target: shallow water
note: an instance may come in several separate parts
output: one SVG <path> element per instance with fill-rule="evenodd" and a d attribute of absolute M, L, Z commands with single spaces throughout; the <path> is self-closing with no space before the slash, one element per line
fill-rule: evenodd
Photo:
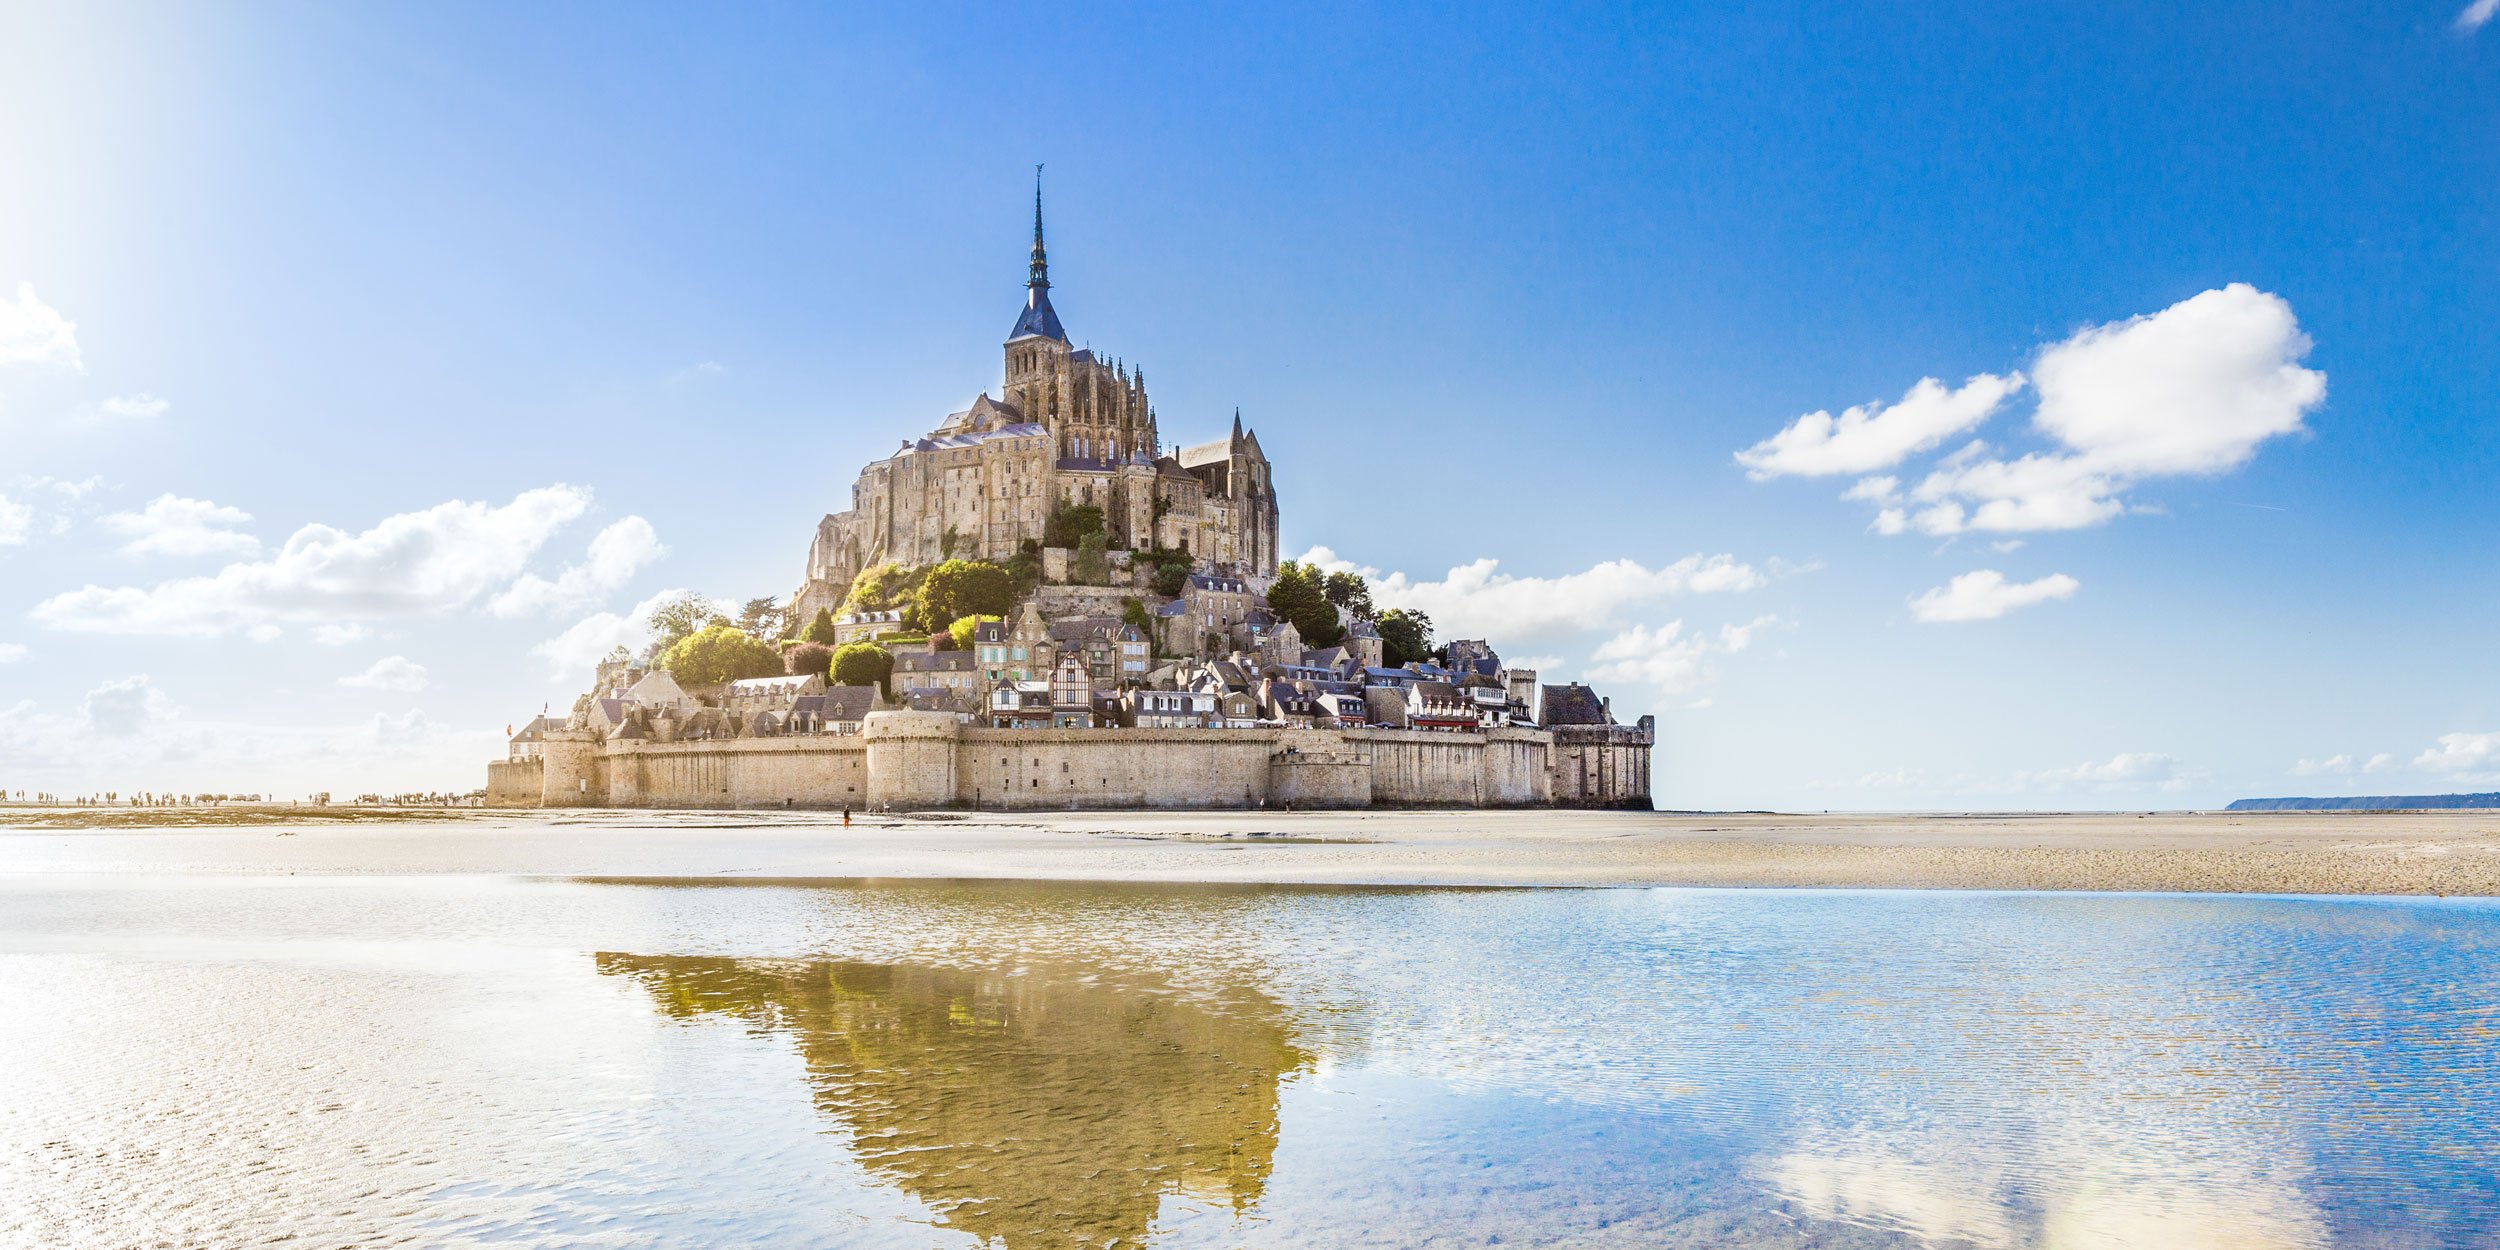
<path fill-rule="evenodd" d="M 2146 896 L 1662 890 L 1453 891 L 929 882 L 818 887 L 604 884 L 494 877 L 12 876 L 0 891 L 0 1244 L 60 1245 L 1567 1246 L 2391 1247 L 2500 1245 L 2500 902 Z"/>

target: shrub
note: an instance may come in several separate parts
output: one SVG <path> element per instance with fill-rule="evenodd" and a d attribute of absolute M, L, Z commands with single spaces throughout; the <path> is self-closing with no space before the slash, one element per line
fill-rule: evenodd
<path fill-rule="evenodd" d="M 968 615 L 956 619 L 949 628 L 946 635 L 951 641 L 953 650 L 970 650 L 973 645 L 973 635 L 981 623 L 1003 621 L 1003 615 Z"/>
<path fill-rule="evenodd" d="M 888 690 L 894 660 L 891 652 L 873 643 L 853 643 L 840 648 L 834 652 L 831 669 L 831 682 L 840 685 L 876 685 L 882 690 Z"/>
<path fill-rule="evenodd" d="M 786 672 L 792 675 L 825 677 L 829 675 L 835 650 L 826 644 L 811 641 L 798 643 L 787 650 L 783 657 Z"/>
<path fill-rule="evenodd" d="M 1015 575 L 1003 565 L 978 560 L 948 560 L 931 569 L 922 580 L 917 596 L 923 625 L 931 629 L 941 628 L 969 614 L 1003 614 L 1017 602 Z"/>
<path fill-rule="evenodd" d="M 1085 535 L 1105 533 L 1106 525 L 1103 509 L 1089 504 L 1072 506 L 1062 505 L 1054 508 L 1046 520 L 1043 546 L 1070 548 L 1079 546 Z"/>
<path fill-rule="evenodd" d="M 799 636 L 804 642 L 821 644 L 830 647 L 836 641 L 836 632 L 832 613 L 829 609 L 820 608 Z"/>

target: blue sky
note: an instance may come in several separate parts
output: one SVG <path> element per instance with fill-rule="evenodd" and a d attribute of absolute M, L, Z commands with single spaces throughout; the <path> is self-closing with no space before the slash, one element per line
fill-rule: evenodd
<path fill-rule="evenodd" d="M 2439 3 L 1483 8 L 920 10 L 24 5 L 0 14 L 0 786 L 301 790 L 476 786 L 503 729 L 583 685 L 549 640 L 591 637 L 661 590 L 787 594 L 816 519 L 844 502 L 856 468 L 998 381 L 998 345 L 1020 300 L 1031 164 L 1047 161 L 1054 298 L 1074 338 L 1145 366 L 1168 437 L 1204 437 L 1240 407 L 1277 463 L 1288 545 L 1394 574 L 1408 599 L 1660 717 L 1662 805 L 1815 808 L 2180 806 L 2255 794 L 2439 791 L 2500 785 L 2494 314 L 2499 35 Z M 1795 422 L 1868 404 L 1850 442 Z"/>

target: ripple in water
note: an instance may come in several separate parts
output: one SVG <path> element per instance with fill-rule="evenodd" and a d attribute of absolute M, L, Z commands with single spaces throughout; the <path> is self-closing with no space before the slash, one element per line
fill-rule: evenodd
<path fill-rule="evenodd" d="M 1881 892 L 1332 890 L 935 882 L 809 888 L 597 885 L 480 880 L 17 879 L 0 886 L 1 1243 L 39 1245 L 1409 1246 L 1432 1245 L 2296 1248 L 2500 1246 L 2500 904 L 2469 902 Z"/>

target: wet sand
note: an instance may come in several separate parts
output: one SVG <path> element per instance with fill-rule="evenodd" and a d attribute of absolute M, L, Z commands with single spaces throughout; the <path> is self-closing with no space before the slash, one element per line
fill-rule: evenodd
<path fill-rule="evenodd" d="M 2500 896 L 2500 812 L 2326 813 L 2068 813 L 1820 815 L 1481 811 L 963 814 L 921 818 L 860 817 L 845 829 L 838 814 L 759 812 L 504 812 L 362 809 L 349 819 L 336 812 L 0 808 L 0 872 L 420 874 L 494 874 L 624 880 L 789 880 L 902 877 L 1391 885 L 1848 887 Z"/>

